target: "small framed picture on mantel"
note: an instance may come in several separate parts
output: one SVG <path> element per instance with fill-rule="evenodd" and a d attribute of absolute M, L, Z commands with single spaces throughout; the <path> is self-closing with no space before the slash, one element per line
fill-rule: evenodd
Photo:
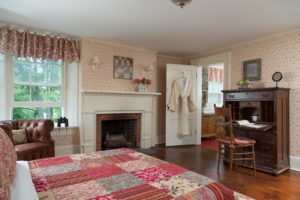
<path fill-rule="evenodd" d="M 248 80 L 252 81 L 261 80 L 261 59 L 255 59 L 253 60 L 244 61 L 243 64 L 243 78 L 244 80 Z"/>

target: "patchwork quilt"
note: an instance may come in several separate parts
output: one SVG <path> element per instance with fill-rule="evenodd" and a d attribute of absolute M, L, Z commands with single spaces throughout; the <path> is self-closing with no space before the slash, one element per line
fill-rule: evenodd
<path fill-rule="evenodd" d="M 116 149 L 91 153 L 81 154 L 30 161 L 29 164 L 33 182 L 40 199 L 60 199 L 119 200 L 139 200 L 143 199 L 154 200 L 165 200 L 174 199 L 179 200 L 208 199 L 224 200 L 237 199 L 250 199 L 206 177 L 178 166 L 129 149 Z"/>

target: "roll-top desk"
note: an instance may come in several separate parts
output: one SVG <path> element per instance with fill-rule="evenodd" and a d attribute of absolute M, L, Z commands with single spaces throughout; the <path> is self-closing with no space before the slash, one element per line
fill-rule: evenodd
<path fill-rule="evenodd" d="M 249 128 L 238 126 L 234 126 L 234 132 L 235 136 L 249 137 L 256 140 L 255 151 L 256 149 L 256 165 L 258 170 L 277 175 L 290 168 L 289 153 L 289 88 L 261 88 L 259 89 L 249 89 L 227 90 L 223 90 L 224 96 L 224 105 L 228 106 L 230 104 L 232 108 L 232 120 L 241 120 L 246 119 L 250 121 L 252 120 L 252 116 L 254 112 L 258 115 L 258 123 L 268 124 L 268 128 L 261 129 Z M 240 162 L 239 165 L 250 167 L 252 167 L 252 163 L 248 162 Z"/>

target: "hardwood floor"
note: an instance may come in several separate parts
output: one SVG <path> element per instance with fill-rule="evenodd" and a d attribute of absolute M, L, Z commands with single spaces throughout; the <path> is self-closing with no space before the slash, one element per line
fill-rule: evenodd
<path fill-rule="evenodd" d="M 256 178 L 253 174 L 253 170 L 241 167 L 235 167 L 230 175 L 228 164 L 226 163 L 221 163 L 219 174 L 217 171 L 217 153 L 211 150 L 205 149 L 199 146 L 169 147 L 159 146 L 148 150 L 142 150 L 141 152 L 166 161 L 171 163 L 176 164 L 211 178 L 222 183 L 227 186 L 239 192 L 257 199 L 288 200 L 288 199 L 295 200 L 300 200 L 300 172 L 289 170 L 278 176 L 275 176 L 260 172 L 257 172 Z"/>

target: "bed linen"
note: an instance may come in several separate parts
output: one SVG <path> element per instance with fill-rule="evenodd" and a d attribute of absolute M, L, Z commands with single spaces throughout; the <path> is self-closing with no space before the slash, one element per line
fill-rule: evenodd
<path fill-rule="evenodd" d="M 11 140 L 4 130 L 0 127 L 0 200 L 5 200 L 10 199 L 11 193 L 11 186 L 13 182 L 15 176 L 16 168 L 16 164 L 17 156 L 13 145 Z"/>
<path fill-rule="evenodd" d="M 11 200 L 37 200 L 39 199 L 36 191 L 34 186 L 32 182 L 31 175 L 29 170 L 29 166 L 27 161 L 17 161 L 16 164 L 16 171 L 14 180 L 11 186 Z"/>
<path fill-rule="evenodd" d="M 205 199 L 220 199 L 224 200 L 228 199 L 250 199 L 206 177 L 181 167 L 129 149 L 116 149 L 91 153 L 81 154 L 36 160 L 28 163 L 32 178 L 33 183 L 40 199 L 59 199 L 120 200 L 118 199 L 135 200 L 145 199 L 152 200 L 165 200 L 174 199 L 178 200 Z"/>

